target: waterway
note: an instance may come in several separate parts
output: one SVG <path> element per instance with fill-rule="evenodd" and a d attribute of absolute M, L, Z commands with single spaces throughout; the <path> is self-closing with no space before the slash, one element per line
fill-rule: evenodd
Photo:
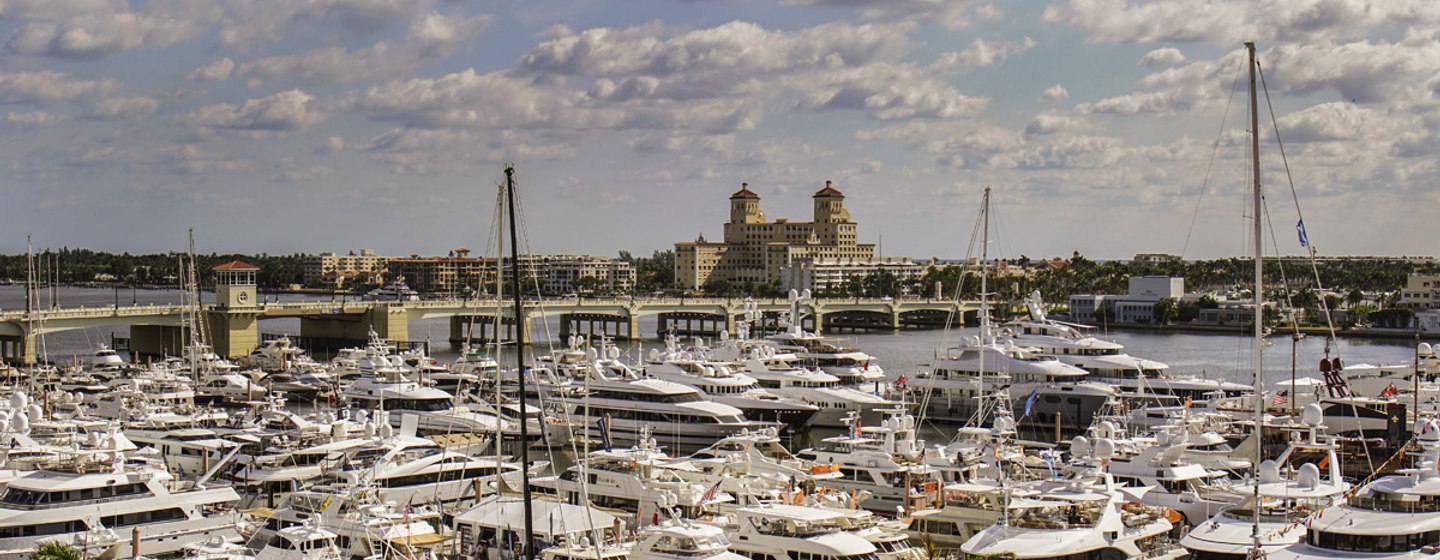
<path fill-rule="evenodd" d="M 1252 339 L 1246 336 L 1229 333 L 1183 333 L 1113 330 L 1102 333 L 1102 337 L 1125 345 L 1128 353 L 1168 363 L 1174 372 L 1252 383 Z M 951 330 L 911 330 L 895 333 L 845 334 L 841 338 L 875 356 L 892 378 L 929 368 L 937 350 L 953 344 L 959 336 L 976 334 L 974 328 Z M 1347 364 L 1390 364 L 1413 363 L 1414 348 L 1411 340 L 1343 338 L 1332 342 L 1331 354 L 1341 356 Z M 61 307 L 178 303 L 181 295 L 175 290 L 112 290 L 88 288 L 60 288 L 56 295 Z M 45 349 L 52 361 L 62 362 L 88 355 L 99 343 L 108 343 L 113 336 L 128 337 L 128 329 L 107 327 L 53 333 L 45 338 Z M 411 341 L 430 341 L 433 356 L 448 361 L 458 354 L 449 344 L 449 324 L 447 318 L 412 322 L 410 328 Z M 1266 385 L 1290 378 L 1292 346 L 1290 337 L 1282 333 L 1269 337 L 1264 353 Z M 1300 341 L 1294 349 L 1299 376 L 1312 375 L 1325 350 L 1326 337 L 1310 336 Z M 531 353 L 539 354 L 560 345 L 558 317 L 545 322 L 535 321 Z M 655 317 L 642 318 L 641 331 L 647 340 L 619 342 L 619 346 L 635 360 L 657 344 Z M 0 309 L 11 310 L 24 307 L 24 291 L 22 286 L 0 286 Z M 273 319 L 260 322 L 261 332 L 299 335 L 299 319 Z M 261 296 L 268 301 L 332 300 L 331 296 L 285 294 Z M 513 355 L 502 352 L 503 363 L 513 363 Z M 49 305 L 49 291 L 41 304 Z"/>

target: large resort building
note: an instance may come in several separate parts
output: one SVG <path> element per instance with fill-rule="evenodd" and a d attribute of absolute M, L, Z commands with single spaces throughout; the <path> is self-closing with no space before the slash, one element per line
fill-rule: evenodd
<path fill-rule="evenodd" d="M 829 269 L 836 263 L 844 263 L 845 277 L 874 271 L 880 268 L 909 274 L 922 268 L 905 258 L 875 259 L 875 244 L 857 242 L 857 225 L 844 205 L 844 195 L 827 180 L 825 187 L 813 194 L 813 220 L 806 222 L 778 218 L 768 222 L 760 206 L 760 196 L 743 184 L 741 189 L 730 196 L 730 219 L 724 226 L 723 242 L 709 242 L 702 235 L 696 241 L 675 243 L 675 276 L 678 287 L 700 291 L 711 280 L 723 280 L 735 286 L 770 285 L 782 289 L 824 289 L 816 281 L 815 268 Z M 810 273 L 798 273 L 802 268 Z M 830 279 L 841 282 L 846 278 Z"/>

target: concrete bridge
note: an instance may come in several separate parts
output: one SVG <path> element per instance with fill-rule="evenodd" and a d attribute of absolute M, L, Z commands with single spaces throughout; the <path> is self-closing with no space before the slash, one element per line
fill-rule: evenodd
<path fill-rule="evenodd" d="M 259 344 L 259 321 L 280 318 L 299 318 L 301 337 L 363 342 L 371 331 L 396 342 L 408 342 L 410 321 L 450 318 L 450 340 L 514 340 L 514 314 L 509 300 L 471 299 L 398 302 L 277 302 L 228 307 L 206 306 L 202 312 L 206 334 L 218 354 L 234 358 L 249 353 Z M 657 316 L 657 331 L 687 334 L 734 332 L 736 320 L 745 317 L 745 298 L 622 298 L 526 300 L 524 307 L 525 333 L 523 344 L 530 344 L 534 329 L 527 326 L 536 319 L 560 316 L 561 338 L 574 334 L 603 335 L 621 339 L 640 339 L 640 317 Z M 177 305 L 141 305 L 50 309 L 29 313 L 22 311 L 0 312 L 0 360 L 13 364 L 33 364 L 36 360 L 36 338 L 46 333 L 102 327 L 129 327 L 132 352 L 145 355 L 178 355 L 188 338 L 181 323 L 187 309 Z M 810 299 L 799 303 L 807 330 L 819 332 L 841 330 L 894 330 L 942 326 L 951 316 L 971 322 L 979 303 L 910 298 L 906 299 Z M 770 317 L 789 309 L 790 303 L 784 298 L 755 300 L 758 310 Z"/>

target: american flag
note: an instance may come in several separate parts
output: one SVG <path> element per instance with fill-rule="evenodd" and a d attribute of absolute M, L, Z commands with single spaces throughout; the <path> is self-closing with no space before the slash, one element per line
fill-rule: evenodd
<path fill-rule="evenodd" d="M 1272 406 L 1281 406 L 1287 403 L 1288 399 L 1287 396 L 1289 390 L 1283 390 L 1278 392 L 1272 401 Z"/>
<path fill-rule="evenodd" d="M 702 504 L 713 500 L 717 495 L 719 491 L 721 483 L 717 482 L 703 494 L 700 500 Z"/>

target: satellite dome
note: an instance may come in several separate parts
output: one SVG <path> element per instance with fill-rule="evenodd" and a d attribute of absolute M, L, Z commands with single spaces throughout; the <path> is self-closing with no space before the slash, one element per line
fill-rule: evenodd
<path fill-rule="evenodd" d="M 1308 488 L 1315 488 L 1320 482 L 1320 470 L 1314 463 L 1305 463 L 1300 467 L 1298 475 L 1298 483 L 1302 486 Z"/>
<path fill-rule="evenodd" d="M 1070 450 L 1072 457 L 1081 457 L 1089 455 L 1090 451 L 1090 447 L 1089 440 L 1083 436 L 1077 436 L 1072 439 Z"/>
<path fill-rule="evenodd" d="M 1273 483 L 1281 481 L 1279 465 L 1276 461 L 1267 459 L 1260 464 L 1259 474 L 1261 483 Z"/>

